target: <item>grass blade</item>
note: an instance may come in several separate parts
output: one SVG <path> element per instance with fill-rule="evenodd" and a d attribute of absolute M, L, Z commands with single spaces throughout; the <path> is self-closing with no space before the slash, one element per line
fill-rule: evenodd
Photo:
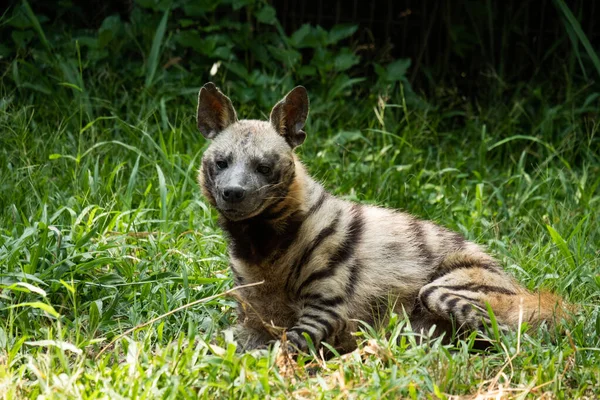
<path fill-rule="evenodd" d="M 69 351 L 78 355 L 82 354 L 82 350 L 78 348 L 74 345 L 70 343 L 62 341 L 54 340 L 41 340 L 37 341 L 26 341 L 25 344 L 30 346 L 51 347 L 55 347 L 61 350 L 65 351 L 65 350 Z"/>
<path fill-rule="evenodd" d="M 31 8 L 27 0 L 23 0 L 23 5 L 28 18 L 32 24 L 42 43 L 50 55 L 53 56 L 52 48 L 51 48 L 50 44 L 47 39 L 44 32 L 41 27 L 41 25 L 37 17 Z"/>
<path fill-rule="evenodd" d="M 159 185 L 161 208 L 161 219 L 165 224 L 167 220 L 167 190 L 165 178 L 162 170 L 159 165 L 156 165 L 159 181 Z"/>
<path fill-rule="evenodd" d="M 26 303 L 22 303 L 6 307 L 7 309 L 11 309 L 21 307 L 29 307 L 39 309 L 44 311 L 50 315 L 56 318 L 60 318 L 60 314 L 50 305 L 45 303 L 39 302 L 24 302 Z"/>
<path fill-rule="evenodd" d="M 132 197 L 133 193 L 133 190 L 135 186 L 138 172 L 141 155 L 138 155 L 137 159 L 131 172 L 126 191 L 126 199 L 127 203 L 131 206 Z"/>
<path fill-rule="evenodd" d="M 560 251 L 563 255 L 573 271 L 575 268 L 575 263 L 573 255 L 569 249 L 567 243 L 559 233 L 550 225 L 546 225 L 546 227 L 549 232 L 551 237 L 554 242 L 558 247 Z"/>
<path fill-rule="evenodd" d="M 557 7 L 562 13 L 569 25 L 566 25 L 567 29 L 571 29 L 575 33 L 579 40 L 582 44 L 594 65 L 600 78 L 600 59 L 587 37 L 583 31 L 579 22 L 573 14 L 570 9 L 564 1 L 565 0 L 555 0 L 554 2 Z"/>
<path fill-rule="evenodd" d="M 168 9 L 163 15 L 155 34 L 152 45 L 148 61 L 148 67 L 146 75 L 145 86 L 146 88 L 150 87 L 153 83 L 156 70 L 158 66 L 160 55 L 160 49 L 162 42 L 166 29 L 169 13 Z"/>

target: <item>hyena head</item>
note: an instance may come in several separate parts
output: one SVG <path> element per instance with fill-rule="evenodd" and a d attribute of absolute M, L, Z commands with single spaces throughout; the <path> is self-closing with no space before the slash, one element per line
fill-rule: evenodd
<path fill-rule="evenodd" d="M 295 176 L 295 158 L 293 149 L 305 140 L 306 134 L 302 129 L 308 114 L 309 104 L 306 88 L 299 86 L 295 88 L 273 107 L 270 116 L 270 121 L 246 120 L 238 120 L 235 110 L 229 98 L 222 93 L 213 83 L 207 83 L 200 89 L 198 101 L 197 124 L 203 136 L 213 141 L 203 155 L 199 179 L 202 190 L 206 197 L 227 220 L 240 221 L 259 215 L 284 199 Z"/>

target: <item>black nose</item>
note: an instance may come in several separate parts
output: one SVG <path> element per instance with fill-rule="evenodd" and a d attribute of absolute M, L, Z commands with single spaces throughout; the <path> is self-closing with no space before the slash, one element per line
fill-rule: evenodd
<path fill-rule="evenodd" d="M 246 192 L 242 187 L 238 186 L 231 186 L 223 189 L 222 196 L 224 200 L 230 203 L 236 203 L 240 202 L 245 198 Z"/>

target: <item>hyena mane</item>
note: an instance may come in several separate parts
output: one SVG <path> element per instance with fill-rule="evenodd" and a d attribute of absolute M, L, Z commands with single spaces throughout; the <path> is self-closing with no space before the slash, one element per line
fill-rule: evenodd
<path fill-rule="evenodd" d="M 293 150 L 307 138 L 303 129 L 310 104 L 305 88 L 297 86 L 272 108 L 269 121 L 239 120 L 231 101 L 212 83 L 206 83 L 199 92 L 197 116 L 198 128 L 205 137 L 212 140 L 202 159 L 199 181 L 204 196 L 219 212 L 221 225 L 229 240 L 230 266 L 236 285 L 264 282 L 239 290 L 238 324 L 235 330 L 241 351 L 261 347 L 279 338 L 283 329 L 290 344 L 302 351 L 307 349 L 306 333 L 315 345 L 325 341 L 343 352 L 352 350 L 357 345 L 353 333 L 358 330 L 358 320 L 377 325 L 390 308 L 408 315 L 413 330 L 428 330 L 433 327 L 441 334 L 454 327 L 464 330 L 480 330 L 491 322 L 487 308 L 489 304 L 501 329 L 513 329 L 521 320 L 535 326 L 544 321 L 550 323 L 564 314 L 565 306 L 560 298 L 550 293 L 532 293 L 521 286 L 500 267 L 499 263 L 476 244 L 466 240 L 460 235 L 431 222 L 418 219 L 404 212 L 350 202 L 332 196 L 320 184 L 310 177 Z"/>

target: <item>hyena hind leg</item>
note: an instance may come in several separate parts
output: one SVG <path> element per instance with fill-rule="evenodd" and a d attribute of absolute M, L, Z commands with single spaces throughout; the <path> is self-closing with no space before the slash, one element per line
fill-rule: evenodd
<path fill-rule="evenodd" d="M 483 331 L 485 326 L 491 326 L 491 320 L 486 306 L 489 304 L 496 318 L 500 330 L 507 330 L 512 326 L 517 325 L 519 317 L 519 299 L 531 295 L 522 288 L 510 277 L 501 270 L 494 267 L 474 265 L 468 268 L 463 268 L 452 271 L 436 279 L 422 288 L 419 293 L 419 300 L 421 305 L 427 312 L 447 321 L 455 320 L 458 329 L 475 330 Z"/>

